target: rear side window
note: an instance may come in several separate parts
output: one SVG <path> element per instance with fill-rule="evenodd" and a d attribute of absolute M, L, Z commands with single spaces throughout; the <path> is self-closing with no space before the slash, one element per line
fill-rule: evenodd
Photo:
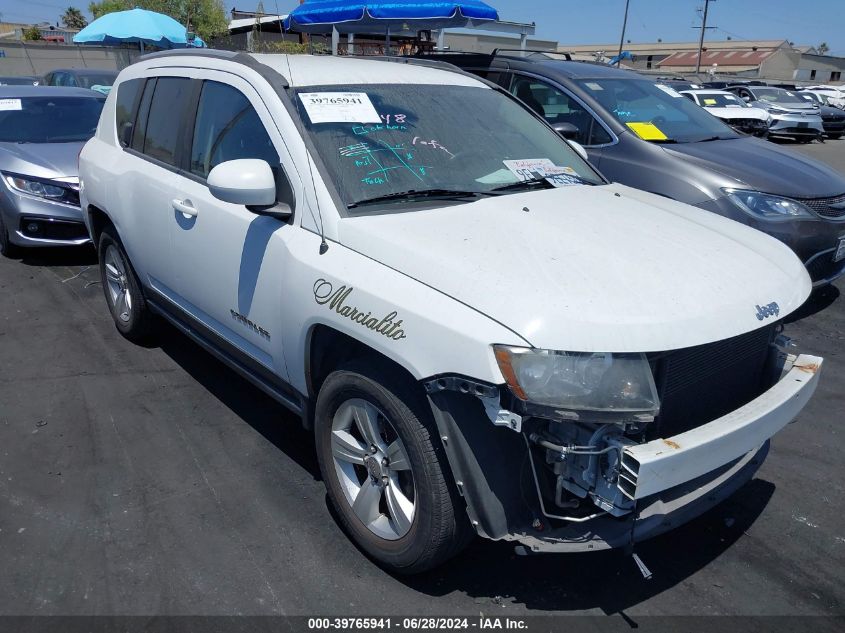
<path fill-rule="evenodd" d="M 155 88 L 156 79 L 150 79 L 146 81 L 138 111 L 135 124 L 135 128 L 131 143 L 131 148 L 139 152 L 143 152 L 147 122 L 153 93 Z"/>
<path fill-rule="evenodd" d="M 178 143 L 180 130 L 181 116 L 190 97 L 190 82 L 189 78 L 161 77 L 157 79 L 153 93 L 145 128 L 145 137 L 142 152 L 150 157 L 171 165 L 176 165 L 176 150 Z"/>
<path fill-rule="evenodd" d="M 190 165 L 190 172 L 205 179 L 213 167 L 225 161 L 249 158 L 266 160 L 275 171 L 280 162 L 272 142 L 257 113 L 248 100 L 240 91 L 228 85 L 212 81 L 205 81 L 200 96 L 193 136 Z"/>
<path fill-rule="evenodd" d="M 119 142 L 123 147 L 127 147 L 131 141 L 133 127 L 136 113 L 135 109 L 137 101 L 144 83 L 144 79 L 133 79 L 119 83 L 117 90 L 116 113 L 116 126 Z"/>

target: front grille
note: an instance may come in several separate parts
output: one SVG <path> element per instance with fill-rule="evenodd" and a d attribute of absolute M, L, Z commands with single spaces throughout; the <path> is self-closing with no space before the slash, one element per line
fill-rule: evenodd
<path fill-rule="evenodd" d="M 809 274 L 813 282 L 838 277 L 845 267 L 845 259 L 835 262 L 833 260 L 835 250 L 831 250 L 811 260 L 806 265 Z"/>
<path fill-rule="evenodd" d="M 772 324 L 748 333 L 709 344 L 649 355 L 661 401 L 659 414 L 652 428 L 653 437 L 670 437 L 705 424 L 742 406 L 763 393 L 770 385 L 767 379 L 767 362 L 770 357 L 770 344 L 773 340 L 777 325 Z"/>
<path fill-rule="evenodd" d="M 814 198 L 810 199 L 796 198 L 797 201 L 811 208 L 814 212 L 823 217 L 836 219 L 845 217 L 845 193 L 836 197 L 822 198 Z M 832 208 L 834 205 L 843 205 L 839 208 Z"/>

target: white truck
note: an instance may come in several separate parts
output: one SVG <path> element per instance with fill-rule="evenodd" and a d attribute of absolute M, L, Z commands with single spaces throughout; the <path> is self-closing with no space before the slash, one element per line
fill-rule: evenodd
<path fill-rule="evenodd" d="M 788 353 L 780 322 L 806 300 L 812 286 L 805 268 L 786 245 L 746 226 L 656 195 L 609 183 L 541 119 L 490 83 L 438 63 L 183 51 L 151 54 L 122 71 L 105 105 L 96 134 L 80 154 L 81 201 L 91 238 L 98 247 L 106 301 L 119 331 L 133 341 L 150 335 L 156 320 L 163 318 L 296 413 L 312 431 L 327 492 L 347 533 L 382 566 L 406 574 L 431 568 L 458 552 L 473 535 L 515 542 L 525 552 L 594 550 L 631 545 L 671 529 L 718 503 L 751 478 L 768 452 L 769 438 L 798 415 L 816 387 L 823 359 Z"/>

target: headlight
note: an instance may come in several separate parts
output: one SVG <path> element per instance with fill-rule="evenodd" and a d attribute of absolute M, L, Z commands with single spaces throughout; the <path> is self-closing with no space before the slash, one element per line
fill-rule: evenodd
<path fill-rule="evenodd" d="M 32 180 L 13 175 L 5 175 L 5 178 L 10 188 L 29 195 L 51 199 L 61 199 L 65 196 L 66 190 L 62 187 L 48 184 L 42 181 Z"/>
<path fill-rule="evenodd" d="M 722 190 L 730 201 L 742 210 L 756 217 L 771 220 L 780 220 L 815 217 L 812 212 L 806 205 L 791 199 L 759 192 L 726 188 Z"/>
<path fill-rule="evenodd" d="M 494 349 L 496 360 L 514 396 L 531 403 L 564 409 L 620 412 L 645 411 L 656 412 L 659 408 L 659 399 L 649 363 L 643 354 L 579 353 L 524 348 L 496 345 Z"/>

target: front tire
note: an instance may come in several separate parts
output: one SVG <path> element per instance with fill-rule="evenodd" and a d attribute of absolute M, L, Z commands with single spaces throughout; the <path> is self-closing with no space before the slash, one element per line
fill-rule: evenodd
<path fill-rule="evenodd" d="M 125 338 L 136 343 L 145 342 L 152 333 L 155 319 L 144 299 L 140 284 L 121 243 L 112 228 L 105 228 L 100 236 L 98 254 L 102 285 L 108 307 L 118 330 Z"/>
<path fill-rule="evenodd" d="M 468 543 L 473 533 L 446 466 L 446 459 L 425 401 L 413 384 L 396 377 L 396 372 L 357 364 L 331 373 L 320 388 L 315 411 L 315 430 L 318 459 L 329 497 L 342 525 L 357 545 L 383 567 L 402 574 L 418 573 L 434 567 L 455 555 Z"/>
<path fill-rule="evenodd" d="M 0 254 L 8 258 L 17 258 L 20 254 L 20 249 L 16 244 L 11 243 L 8 231 L 2 216 L 2 212 L 0 212 Z"/>

